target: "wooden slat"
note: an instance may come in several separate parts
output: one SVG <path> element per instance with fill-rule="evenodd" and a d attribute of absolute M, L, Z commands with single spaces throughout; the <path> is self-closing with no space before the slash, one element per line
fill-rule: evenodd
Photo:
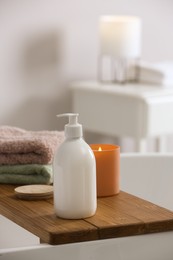
<path fill-rule="evenodd" d="M 0 213 L 24 228 L 36 235 L 40 237 L 41 240 L 50 244 L 61 244 L 79 242 L 110 238 L 135 235 L 173 230 L 173 212 L 136 197 L 124 192 L 120 192 L 120 194 L 116 196 L 101 198 L 98 199 L 98 205 L 96 214 L 90 218 L 79 220 L 66 220 L 56 217 L 53 206 L 53 200 L 27 201 L 16 198 L 14 194 L 14 186 L 6 185 L 0 185 Z"/>
<path fill-rule="evenodd" d="M 51 244 L 58 244 L 74 242 L 78 242 L 98 239 L 97 228 L 83 220 L 66 220 L 57 218 L 54 212 L 52 204 L 46 201 L 27 201 L 15 199 L 14 195 L 10 197 L 4 197 L 1 202 L 1 206 L 0 213 L 16 223 L 34 234 L 38 236 L 44 241 Z"/>
<path fill-rule="evenodd" d="M 14 194 L 14 188 L 17 186 L 9 185 L 5 185 L 1 184 L 0 187 L 0 199 L 1 201 L 3 197 L 6 197 L 12 194 Z"/>
<path fill-rule="evenodd" d="M 124 192 L 120 192 L 120 194 L 116 196 L 104 198 L 99 199 L 98 203 L 98 207 L 97 214 L 88 220 L 88 222 L 98 227 L 99 231 L 99 236 L 101 239 L 117 237 L 150 233 L 161 232 L 171 230 L 173 230 L 173 212 L 149 202 Z"/>

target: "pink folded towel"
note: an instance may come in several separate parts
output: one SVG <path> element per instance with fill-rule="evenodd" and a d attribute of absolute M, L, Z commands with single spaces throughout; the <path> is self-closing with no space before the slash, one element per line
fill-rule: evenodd
<path fill-rule="evenodd" d="M 15 127 L 7 126 L 0 126 L 0 165 L 4 165 L 27 164 L 52 164 L 54 156 L 57 149 L 64 139 L 64 132 L 52 131 L 27 131 L 23 129 Z"/>

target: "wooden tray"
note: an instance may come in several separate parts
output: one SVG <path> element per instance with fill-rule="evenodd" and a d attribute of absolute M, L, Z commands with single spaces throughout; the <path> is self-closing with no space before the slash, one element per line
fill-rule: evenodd
<path fill-rule="evenodd" d="M 129 194 L 121 191 L 119 195 L 98 199 L 98 205 L 96 214 L 92 217 L 86 219 L 76 220 L 66 220 L 56 217 L 54 212 L 53 201 L 52 199 L 31 201 L 21 200 L 17 198 L 14 192 L 14 186 L 6 185 L 0 185 L 0 214 L 3 215 L 37 236 L 43 241 L 52 245 L 87 241 L 112 238 L 162 232 L 173 230 L 173 212 L 149 202 Z"/>

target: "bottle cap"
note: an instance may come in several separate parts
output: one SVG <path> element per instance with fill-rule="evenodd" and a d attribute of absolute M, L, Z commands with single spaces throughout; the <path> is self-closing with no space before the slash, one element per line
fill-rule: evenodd
<path fill-rule="evenodd" d="M 78 118 L 79 114 L 75 113 L 63 113 L 65 114 L 60 114 L 56 116 L 59 117 L 68 117 L 69 119 L 69 123 L 65 125 L 65 136 L 68 138 L 78 138 L 83 136 L 82 125 L 80 124 L 78 124 Z"/>

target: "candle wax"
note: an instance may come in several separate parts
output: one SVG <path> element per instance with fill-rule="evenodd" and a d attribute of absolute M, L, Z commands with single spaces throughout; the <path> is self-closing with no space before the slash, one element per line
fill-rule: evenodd
<path fill-rule="evenodd" d="M 96 161 L 96 166 L 97 186 L 97 195 L 98 197 L 105 196 L 110 196 L 119 193 L 119 188 L 120 168 L 120 147 L 115 145 L 105 144 L 94 144 L 90 145 L 94 153 Z"/>

